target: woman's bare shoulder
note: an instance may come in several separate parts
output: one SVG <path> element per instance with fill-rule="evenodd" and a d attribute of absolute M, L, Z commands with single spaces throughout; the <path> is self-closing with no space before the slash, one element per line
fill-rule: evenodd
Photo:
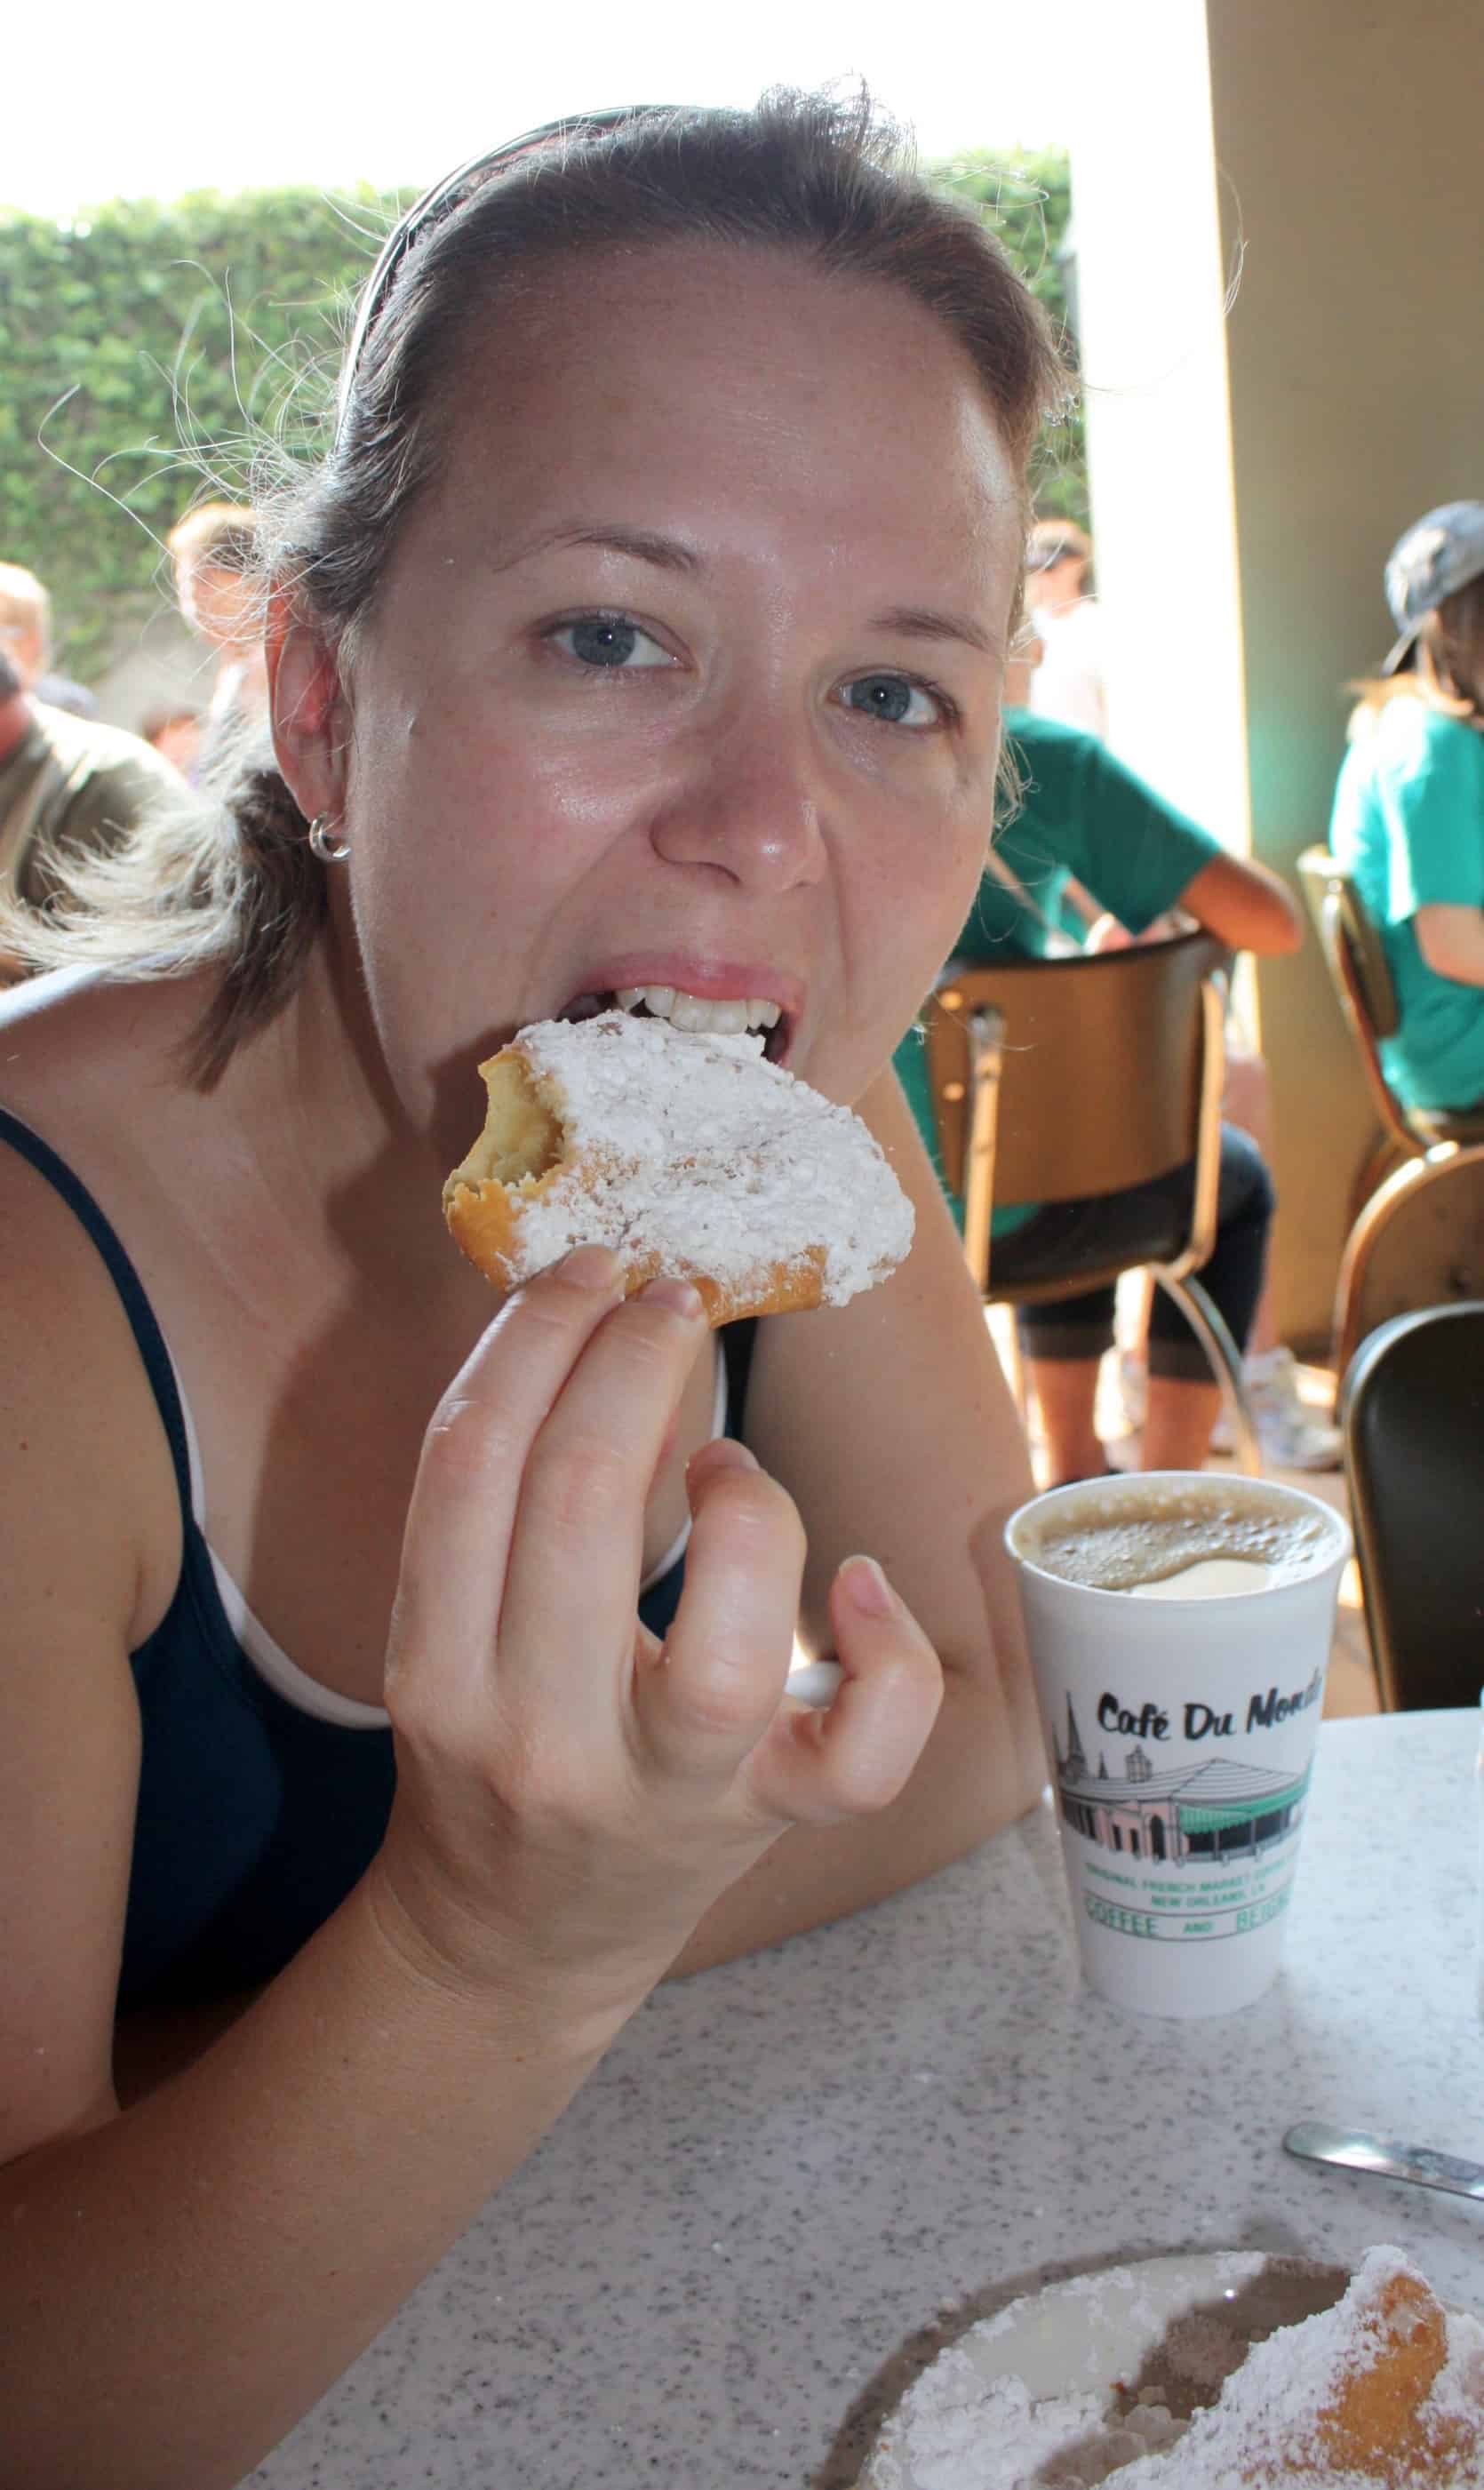
<path fill-rule="evenodd" d="M 4 1375 L 6 1506 L 22 1532 L 29 1501 L 75 1516 L 80 1548 L 122 1550 L 137 1626 L 167 1590 L 179 1558 L 179 1508 L 168 1443 L 128 1314 L 93 1236 L 73 1204 L 26 1152 L 14 1144 L 0 1147 L 0 1232 L 5 1236 L 5 1287 L 0 1291 L 0 1368 Z M 92 1190 L 101 1137 L 117 1152 L 127 1130 L 126 1103 L 143 1057 L 131 1055 L 120 1010 L 125 995 L 62 991 L 71 980 L 45 979 L 6 999 L 0 1022 L 0 1103 Z"/>
<path fill-rule="evenodd" d="M 51 1138 L 59 1148 L 96 1117 L 114 1127 L 141 1112 L 142 1101 L 165 1088 L 186 1086 L 185 1054 L 202 999 L 196 980 L 124 981 L 86 971 L 59 970 L 0 992 L 0 1104 Z"/>
<path fill-rule="evenodd" d="M 0 1233 L 6 1242 L 0 1297 L 0 1563 L 7 1607 L 0 1692 L 0 1878 L 30 1904 L 9 1926 L 0 1978 L 0 2160 L 94 2120 L 111 2104 L 108 2054 L 137 1767 L 138 1724 L 128 1659 L 165 1612 L 180 1567 L 180 1507 L 168 1445 L 124 1307 L 95 1244 L 73 1208 L 19 1146 L 0 1146 Z M 69 1144 L 63 1030 L 78 1028 L 76 1014 L 30 1012 L 0 1023 L 0 1100 L 65 1156 Z"/>

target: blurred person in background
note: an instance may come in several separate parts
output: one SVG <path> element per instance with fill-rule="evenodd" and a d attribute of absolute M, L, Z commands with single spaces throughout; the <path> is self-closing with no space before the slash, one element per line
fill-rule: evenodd
<path fill-rule="evenodd" d="M 1028 541 L 1026 601 L 1041 646 L 1041 655 L 1033 672 L 1027 705 L 1033 712 L 1102 738 L 1108 729 L 1103 673 L 1101 611 L 1090 587 L 1092 544 L 1086 532 L 1069 520 L 1046 519 L 1033 524 Z"/>
<path fill-rule="evenodd" d="M 99 716 L 99 703 L 91 691 L 68 676 L 49 669 L 37 682 L 36 695 L 49 706 L 81 717 L 92 718 Z"/>
<path fill-rule="evenodd" d="M 1243 1356 L 1243 1381 L 1266 1467 L 1282 1470 L 1325 1471 L 1340 1467 L 1343 1440 L 1339 1428 L 1304 1400 L 1298 1359 L 1279 1336 L 1270 1270 L 1265 1281 Z M 1271 1077 L 1266 1057 L 1247 1043 L 1239 1028 L 1229 1026 L 1222 1109 L 1224 1120 L 1248 1136 L 1269 1163 L 1274 1149 Z M 1120 1381 L 1125 1424 L 1131 1434 L 1144 1426 L 1147 1398 L 1147 1330 L 1155 1283 L 1145 1277 L 1137 1315 L 1123 1327 L 1128 1311 L 1120 1296 L 1120 1336 L 1134 1343 L 1120 1355 Z M 1212 1430 L 1211 1450 L 1225 1455 L 1235 1448 L 1230 1422 L 1223 1408 Z"/>
<path fill-rule="evenodd" d="M 141 738 L 166 759 L 189 780 L 194 776 L 202 740 L 202 720 L 200 712 L 193 708 L 163 705 L 148 712 L 140 726 Z"/>
<path fill-rule="evenodd" d="M 256 578 L 257 515 L 251 507 L 214 500 L 185 515 L 166 537 L 180 611 L 189 627 L 216 654 L 217 667 L 202 734 L 199 758 L 204 765 L 236 730 L 267 720 L 268 681 L 264 653 L 261 593 Z"/>
<path fill-rule="evenodd" d="M 0 890 L 38 910 L 55 894 L 64 863 L 83 854 L 102 854 L 123 843 L 145 814 L 163 800 L 179 800 L 179 774 L 141 739 L 119 728 L 66 712 L 36 697 L 32 685 L 41 678 L 46 640 L 35 628 L 37 611 L 44 612 L 44 594 L 31 573 L 0 564 Z M 23 971 L 8 947 L 0 952 L 0 980 L 11 982 Z"/>
<path fill-rule="evenodd" d="M 1091 538 L 1069 521 L 1048 520 L 1033 526 L 1029 542 L 1027 593 L 1035 641 L 1025 650 L 1031 668 L 1026 705 L 1032 711 L 1102 738 L 1105 720 L 1100 656 L 1101 612 L 1087 591 L 1092 549 Z M 1264 1459 L 1274 1469 L 1325 1470 L 1339 1466 L 1340 1431 L 1305 1404 L 1295 1352 L 1278 1337 L 1273 1288 L 1266 1278 L 1244 1354 L 1244 1379 Z M 1226 1086 L 1222 1105 L 1226 1122 L 1253 1140 L 1265 1161 L 1270 1161 L 1273 1141 L 1270 1076 L 1261 1054 L 1229 1028 Z M 1153 1299 L 1149 1282 L 1119 1367 L 1127 1431 L 1137 1434 L 1145 1426 L 1148 1390 L 1148 1326 Z M 1102 947 L 1129 937 L 1070 881 L 1062 902 L 1062 924 L 1079 939 Z M 1211 1448 L 1225 1454 L 1233 1445 L 1225 1411 L 1216 1419 Z M 1155 924 L 1139 939 L 1156 939 L 1164 928 Z"/>
<path fill-rule="evenodd" d="M 1038 620 L 1023 631 L 1004 673 L 1004 731 L 1023 781 L 1018 807 L 997 835 L 988 869 L 952 958 L 958 968 L 993 966 L 997 959 L 1053 956 L 1077 944 L 1099 950 L 1178 930 L 1180 918 L 1202 925 L 1233 948 L 1272 956 L 1296 949 L 1302 930 L 1296 905 L 1275 874 L 1227 853 L 1212 836 L 1165 802 L 1091 735 L 1035 714 L 1026 704 L 1038 644 Z M 1099 1368 L 1114 1339 L 1115 1289 L 1111 1287 L 1050 1305 L 1023 1307 L 1016 1315 L 1027 1379 L 1039 1410 L 1050 1487 L 1103 1473 L 1111 1466 L 1095 1425 Z M 1140 1467 L 1200 1468 L 1207 1456 L 1221 1399 L 1204 1350 L 1172 1299 L 1159 1291 L 1151 1307 Z M 1201 1276 L 1240 1348 L 1246 1348 L 1264 1288 L 1274 1196 L 1263 1156 L 1246 1133 L 1223 1124 L 1216 1245 Z M 1061 1261 L 1071 1241 L 1085 1245 L 1090 1265 L 1115 1247 L 1125 1218 L 1143 1231 L 1148 1189 L 1049 1205 L 996 1203 L 991 1266 L 1000 1280 L 1032 1279 L 1051 1248 Z M 914 1029 L 896 1050 L 895 1066 L 942 1181 L 922 1036 Z M 1190 1196 L 1194 1169 L 1187 1165 L 1157 1184 Z M 961 1224 L 962 1203 L 947 1195 Z"/>
<path fill-rule="evenodd" d="M 1382 935 L 1401 1018 L 1397 1033 L 1380 1042 L 1386 1077 L 1407 1108 L 1464 1110 L 1484 1101 L 1484 501 L 1463 501 L 1436 507 L 1404 533 L 1385 565 L 1384 588 L 1398 636 L 1376 678 L 1360 684 L 1335 796 L 1330 832 L 1331 851 L 1350 869 Z"/>
<path fill-rule="evenodd" d="M 0 563 L 0 640 L 30 693 L 48 706 L 89 718 L 98 715 L 98 702 L 88 689 L 52 668 L 52 625 L 50 597 L 33 572 L 17 565 Z"/>

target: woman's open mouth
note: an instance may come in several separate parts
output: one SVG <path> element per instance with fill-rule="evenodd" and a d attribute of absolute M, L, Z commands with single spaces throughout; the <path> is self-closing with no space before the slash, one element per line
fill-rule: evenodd
<path fill-rule="evenodd" d="M 615 1008 L 638 1017 L 663 1018 L 679 1030 L 718 1035 L 735 1035 L 749 1032 L 763 1035 L 765 1059 L 780 1062 L 786 1054 L 791 1021 L 778 1002 L 767 998 L 704 999 L 673 987 L 651 985 L 579 995 L 557 1016 L 565 1021 L 579 1021 Z"/>

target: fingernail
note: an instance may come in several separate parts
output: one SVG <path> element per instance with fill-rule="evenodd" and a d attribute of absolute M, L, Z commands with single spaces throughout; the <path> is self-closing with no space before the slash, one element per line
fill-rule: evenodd
<path fill-rule="evenodd" d="M 727 1467 L 756 1471 L 760 1465 L 748 1447 L 738 1439 L 730 1437 L 715 1437 L 700 1448 L 687 1464 L 687 1472 L 693 1475 L 703 1463 L 710 1469 Z"/>
<path fill-rule="evenodd" d="M 691 1320 L 702 1313 L 702 1301 L 696 1288 L 686 1281 L 673 1277 L 662 1277 L 649 1284 L 643 1293 L 648 1300 Z"/>
<path fill-rule="evenodd" d="M 610 1248 L 596 1244 L 579 1247 L 568 1254 L 560 1265 L 560 1275 L 565 1284 L 597 1293 L 614 1293 L 622 1288 L 622 1266 L 616 1253 Z"/>
<path fill-rule="evenodd" d="M 853 1607 L 866 1616 L 885 1617 L 893 1613 L 896 1603 L 880 1564 L 870 1555 L 857 1554 L 843 1561 L 838 1576 L 843 1591 Z"/>

